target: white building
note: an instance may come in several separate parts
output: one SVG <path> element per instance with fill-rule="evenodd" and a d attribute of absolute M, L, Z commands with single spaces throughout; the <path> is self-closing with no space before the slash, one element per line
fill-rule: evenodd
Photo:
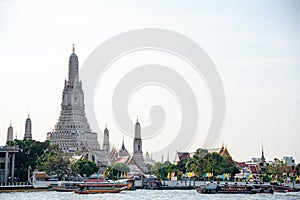
<path fill-rule="evenodd" d="M 283 159 L 282 160 L 286 166 L 295 166 L 296 164 L 295 163 L 295 159 L 291 156 L 283 156 Z"/>

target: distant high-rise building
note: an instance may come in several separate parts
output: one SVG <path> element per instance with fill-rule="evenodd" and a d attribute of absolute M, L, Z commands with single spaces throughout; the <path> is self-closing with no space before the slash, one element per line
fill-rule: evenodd
<path fill-rule="evenodd" d="M 11 122 L 7 132 L 7 142 L 9 142 L 13 141 L 13 128 Z"/>
<path fill-rule="evenodd" d="M 109 136 L 109 130 L 107 129 L 107 125 L 104 130 L 104 135 L 103 146 L 102 150 L 103 148 L 104 152 L 105 150 L 108 155 L 110 152 Z"/>
<path fill-rule="evenodd" d="M 26 120 L 25 125 L 25 129 L 24 140 L 32 140 L 32 125 L 31 120 L 29 115 L 28 113 L 28 118 Z"/>
<path fill-rule="evenodd" d="M 82 83 L 79 79 L 79 72 L 78 67 L 79 67 L 77 55 L 75 53 L 75 49 L 73 44 L 73 51 L 69 59 L 68 80 L 65 81 L 62 97 L 61 110 L 60 115 L 56 124 L 52 132 L 47 133 L 47 138 L 51 144 L 57 144 L 62 151 L 67 155 L 72 155 L 79 154 L 83 155 L 90 160 L 96 160 L 99 165 L 104 165 L 108 164 L 106 155 L 106 151 L 101 150 L 99 142 L 98 143 L 97 133 L 93 132 L 92 131 L 86 117 L 85 112 L 84 95 L 82 87 Z"/>

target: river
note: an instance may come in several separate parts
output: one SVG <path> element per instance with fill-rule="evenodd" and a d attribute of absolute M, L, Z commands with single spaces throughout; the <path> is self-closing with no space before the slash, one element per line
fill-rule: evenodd
<path fill-rule="evenodd" d="M 198 193 L 194 190 L 173 190 L 169 191 L 165 190 L 164 191 L 154 190 L 137 190 L 135 191 L 123 191 L 118 194 L 99 194 L 79 195 L 74 193 L 60 192 L 51 191 L 35 192 L 18 192 L 4 193 L 0 193 L 0 200 L 87 200 L 91 199 L 92 200 L 96 199 L 115 200 L 119 199 L 146 200 L 150 199 L 153 200 L 160 200 L 164 199 L 177 200 L 182 199 L 186 200 L 203 199 L 214 199 L 218 200 L 231 199 L 235 200 L 244 199 L 252 199 L 258 200 L 265 199 L 276 200 L 280 199 L 295 200 L 300 200 L 300 192 L 292 193 L 285 193 L 263 194 L 202 194 Z"/>

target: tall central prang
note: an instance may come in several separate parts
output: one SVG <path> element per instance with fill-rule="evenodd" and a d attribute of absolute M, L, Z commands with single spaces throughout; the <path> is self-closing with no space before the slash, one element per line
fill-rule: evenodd
<path fill-rule="evenodd" d="M 52 132 L 47 133 L 47 138 L 51 144 L 57 144 L 63 152 L 67 155 L 71 155 L 80 154 L 86 157 L 91 160 L 95 160 L 103 164 L 108 162 L 104 151 L 100 150 L 100 146 L 97 137 L 97 133 L 92 132 L 92 131 L 86 117 L 85 112 L 84 95 L 82 87 L 82 83 L 79 79 L 78 61 L 78 57 L 75 53 L 75 49 L 73 44 L 73 51 L 69 59 L 69 73 L 68 80 L 65 81 L 62 97 L 61 110 L 60 115 L 56 124 Z"/>

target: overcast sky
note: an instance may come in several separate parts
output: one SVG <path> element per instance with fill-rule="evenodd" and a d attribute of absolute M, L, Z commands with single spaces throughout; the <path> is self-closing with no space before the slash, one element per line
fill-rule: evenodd
<path fill-rule="evenodd" d="M 0 5 L 0 84 L 1 91 L 0 106 L 0 129 L 1 133 L 0 144 L 4 145 L 8 126 L 11 120 L 17 138 L 23 138 L 26 118 L 29 110 L 33 126 L 33 139 L 44 141 L 47 133 L 53 129 L 59 115 L 62 92 L 68 68 L 68 59 L 74 42 L 80 66 L 92 51 L 106 40 L 118 34 L 138 28 L 160 28 L 172 30 L 185 35 L 199 44 L 211 58 L 220 74 L 225 89 L 226 101 L 226 118 L 222 134 L 217 146 L 221 146 L 223 142 L 227 144 L 230 154 L 237 160 L 248 160 L 261 155 L 261 145 L 263 141 L 266 159 L 271 159 L 275 157 L 281 158 L 285 155 L 292 155 L 300 162 L 299 142 L 300 138 L 300 22 L 300 1 L 282 1 L 151 1 L 90 1 L 84 4 L 80 1 L 27 1 L 1 0 Z M 173 98 L 169 95 L 165 95 L 160 89 L 148 88 L 147 92 L 140 92 L 133 98 L 128 110 L 133 122 L 138 114 L 142 126 L 149 124 L 148 111 L 135 107 L 134 101 L 142 101 L 144 93 L 155 93 L 161 96 L 162 105 Z M 122 133 L 113 122 L 109 112 L 97 112 L 97 118 L 102 129 L 107 122 L 110 129 L 112 143 L 120 148 Z M 166 141 L 162 138 L 155 141 L 144 141 L 144 151 L 155 152 L 154 144 L 163 145 Z M 203 137 L 200 133 L 191 146 L 191 151 L 203 146 Z M 128 150 L 132 152 L 132 139 L 125 136 L 125 144 Z M 155 62 L 159 63 L 161 57 L 157 56 Z M 210 110 L 203 104 L 203 111 Z M 95 105 L 96 108 L 107 104 Z M 170 153 L 170 161 L 174 155 Z M 106 97 L 102 94 L 98 98 Z"/>

